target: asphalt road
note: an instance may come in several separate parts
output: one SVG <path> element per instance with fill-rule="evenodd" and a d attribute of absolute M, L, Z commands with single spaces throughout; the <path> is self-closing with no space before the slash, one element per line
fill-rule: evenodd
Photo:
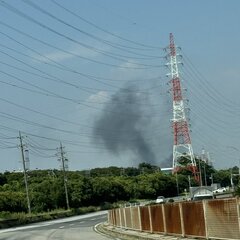
<path fill-rule="evenodd" d="M 105 211 L 103 212 L 91 213 L 89 214 L 67 218 L 44 222 L 27 225 L 19 227 L 0 230 L 0 240 L 96 240 L 107 240 L 115 238 L 110 238 L 94 231 L 94 226 L 99 223 L 107 221 L 107 212 Z"/>

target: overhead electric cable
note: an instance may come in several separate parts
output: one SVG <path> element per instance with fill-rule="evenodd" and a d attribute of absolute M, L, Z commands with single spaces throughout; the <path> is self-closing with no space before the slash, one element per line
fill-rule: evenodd
<path fill-rule="evenodd" d="M 55 45 L 53 45 L 40 39 L 36 38 L 29 34 L 21 31 L 20 30 L 13 27 L 8 24 L 4 23 L 5 22 L 0 21 L 0 24 L 20 34 L 24 36 L 40 43 L 44 45 L 62 52 L 76 57 L 80 57 L 81 59 L 81 56 L 75 53 L 68 51 L 65 49 L 60 48 Z M 103 80 L 110 81 L 121 81 L 110 78 L 106 78 L 97 76 L 95 76 L 88 74 L 82 73 L 83 76 L 91 78 Z M 25 47 L 29 47 L 12 37 L 7 34 L 0 31 L 1 34 L 12 40 Z M 145 81 L 154 80 L 158 77 L 154 78 L 146 79 L 142 79 Z M 129 79 L 127 80 L 128 82 L 133 81 L 141 81 L 139 80 L 132 80 Z M 47 59 L 51 61 L 55 61 L 49 58 Z M 41 54 L 42 57 L 45 55 Z M 38 55 L 41 53 L 37 53 Z M 45 58 L 47 58 L 46 55 Z M 29 49 L 30 51 L 30 48 Z M 45 63 L 46 65 L 46 62 Z"/>
<path fill-rule="evenodd" d="M 58 0 L 58 2 L 54 0 L 49 0 L 53 3 L 59 7 L 63 9 L 72 15 L 76 17 L 82 21 L 96 28 L 97 29 L 102 31 L 110 35 L 127 42 L 140 46 L 149 48 L 151 50 L 162 49 L 158 47 L 157 46 L 153 46 L 137 42 L 126 38 L 111 32 L 101 27 L 100 27 L 92 22 L 89 21 L 82 17 L 78 14 L 77 14 L 60 4 Z"/>
<path fill-rule="evenodd" d="M 0 4 L 1 5 L 10 11 L 32 22 L 49 31 L 53 33 L 74 43 L 86 48 L 92 51 L 100 53 L 108 57 L 109 57 L 113 58 L 117 60 L 124 61 L 121 59 L 117 59 L 117 58 L 112 56 L 108 53 L 104 51 L 97 49 L 96 48 L 89 45 L 81 42 L 70 37 L 64 34 L 57 31 L 27 15 L 10 5 L 3 1 L 1 1 Z M 106 65 L 113 67 L 131 69 L 139 69 L 158 68 L 159 66 L 160 65 L 153 66 L 155 65 L 144 67 L 133 67 L 118 65 L 108 63 L 104 63 L 96 60 L 85 57 L 84 56 L 85 60 L 86 60 L 101 64 Z M 135 63 L 134 63 L 130 63 L 132 64 L 139 65 Z"/>
<path fill-rule="evenodd" d="M 44 14 L 60 23 L 81 33 L 93 39 L 117 49 L 128 52 L 128 53 L 132 53 L 138 55 L 145 56 L 148 58 L 139 58 L 142 59 L 148 60 L 153 58 L 155 58 L 153 59 L 160 58 L 157 56 L 151 56 L 140 54 L 138 54 L 129 50 L 123 49 L 124 48 L 131 48 L 133 47 L 126 46 L 116 43 L 111 42 L 96 36 L 85 31 L 65 21 L 53 14 L 46 10 L 42 8 L 38 5 L 28 0 L 22 0 L 22 1 L 36 10 Z M 132 58 L 132 56 L 127 56 L 116 54 L 115 55 L 128 58 Z M 163 57 L 159 57 L 161 58 L 163 58 Z"/>

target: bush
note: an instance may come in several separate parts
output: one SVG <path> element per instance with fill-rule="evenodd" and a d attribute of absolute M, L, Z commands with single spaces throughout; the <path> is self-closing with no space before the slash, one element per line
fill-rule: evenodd
<path fill-rule="evenodd" d="M 100 207 L 101 210 L 105 210 L 112 209 L 113 208 L 113 204 L 112 204 L 108 202 L 105 202 L 101 204 Z"/>
<path fill-rule="evenodd" d="M 2 218 L 0 221 L 0 229 L 2 228 L 6 228 L 25 224 L 38 222 L 61 218 L 69 217 L 71 216 L 84 214 L 97 211 L 101 209 L 98 208 L 93 206 L 88 206 L 90 207 L 84 207 L 75 209 L 67 210 L 55 210 L 51 212 L 47 212 L 38 214 L 15 213 L 11 213 L 7 211 L 5 212 L 1 212 L 0 214 L 0 218 Z"/>

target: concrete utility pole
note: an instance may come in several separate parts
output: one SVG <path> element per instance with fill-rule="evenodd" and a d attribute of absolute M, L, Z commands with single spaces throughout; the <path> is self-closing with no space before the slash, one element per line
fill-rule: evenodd
<path fill-rule="evenodd" d="M 23 169 L 24 175 L 24 179 L 26 191 L 27 202 L 28 208 L 28 213 L 31 214 L 31 208 L 29 195 L 28 184 L 26 169 L 25 161 L 24 152 L 24 148 L 22 140 L 21 132 L 19 131 L 20 146 L 21 150 L 22 159 Z"/>
<path fill-rule="evenodd" d="M 202 179 L 202 175 L 201 168 L 200 159 L 198 159 L 198 163 L 199 167 L 198 165 L 199 171 L 199 176 L 200 186 L 203 186 Z"/>
<path fill-rule="evenodd" d="M 188 175 L 188 179 L 189 187 L 189 191 L 190 193 L 191 185 L 191 177 L 192 176 Z"/>
<path fill-rule="evenodd" d="M 213 174 L 211 172 L 211 184 L 215 183 L 214 182 L 213 178 Z"/>
<path fill-rule="evenodd" d="M 233 180 L 233 176 L 238 176 L 238 184 L 240 184 L 240 158 L 238 161 L 238 170 L 239 170 L 238 174 L 232 174 L 231 172 L 231 183 L 232 187 L 234 187 Z M 240 150 L 237 148 L 233 146 L 227 146 L 227 148 L 230 148 L 238 152 L 240 152 Z"/>
<path fill-rule="evenodd" d="M 64 155 L 65 154 L 63 150 L 62 144 L 60 141 L 60 153 L 61 157 L 60 155 L 62 166 L 63 176 L 64 180 L 64 184 L 66 199 L 67 209 L 70 209 L 69 203 L 68 192 L 67 183 L 67 179 L 65 169 L 65 163 L 66 159 Z"/>
<path fill-rule="evenodd" d="M 177 192 L 177 196 L 179 196 L 179 188 L 178 175 L 176 171 L 176 182 Z"/>

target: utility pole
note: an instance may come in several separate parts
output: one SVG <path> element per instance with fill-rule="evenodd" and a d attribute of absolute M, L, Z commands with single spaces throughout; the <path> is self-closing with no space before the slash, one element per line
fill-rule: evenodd
<path fill-rule="evenodd" d="M 200 158 L 198 159 L 198 163 L 199 167 L 198 165 L 199 171 L 199 180 L 200 186 L 203 186 L 202 181 L 202 173 L 201 169 Z"/>
<path fill-rule="evenodd" d="M 189 191 L 190 193 L 191 185 L 191 178 L 189 174 L 188 177 L 189 187 Z"/>
<path fill-rule="evenodd" d="M 64 181 L 64 185 L 65 191 L 66 201 L 67 209 L 70 209 L 69 202 L 68 194 L 67 181 L 66 173 L 65 168 L 65 161 L 67 160 L 64 155 L 66 153 L 63 151 L 63 147 L 61 141 L 60 143 L 60 159 L 62 164 L 62 168 Z"/>
<path fill-rule="evenodd" d="M 231 171 L 231 183 L 232 187 L 234 187 L 233 180 L 233 176 L 238 175 L 238 184 L 240 184 L 240 158 L 238 161 L 238 174 L 233 174 Z M 227 146 L 227 147 L 232 149 L 238 152 L 240 152 L 240 150 L 237 148 L 233 146 Z"/>
<path fill-rule="evenodd" d="M 207 186 L 207 181 L 206 168 L 206 161 L 204 164 L 204 174 L 205 186 Z"/>
<path fill-rule="evenodd" d="M 206 168 L 207 160 L 206 153 L 204 148 L 202 148 L 202 151 L 201 160 L 203 164 L 204 176 L 204 185 L 207 186 L 207 181 Z"/>
<path fill-rule="evenodd" d="M 28 208 L 28 213 L 31 214 L 31 208 L 29 194 L 28 183 L 26 169 L 25 161 L 24 152 L 24 148 L 22 140 L 21 132 L 19 131 L 20 146 L 21 150 L 22 159 L 23 169 L 24 175 L 24 179 L 26 191 L 27 202 Z"/>
<path fill-rule="evenodd" d="M 239 172 L 238 175 L 238 184 L 240 184 L 240 158 L 238 161 L 238 164 L 239 162 L 238 167 Z"/>
<path fill-rule="evenodd" d="M 179 196 L 179 188 L 178 175 L 176 171 L 176 182 L 177 192 L 177 196 Z"/>
<path fill-rule="evenodd" d="M 212 186 L 214 182 L 213 178 L 213 174 L 211 172 L 211 182 Z"/>

